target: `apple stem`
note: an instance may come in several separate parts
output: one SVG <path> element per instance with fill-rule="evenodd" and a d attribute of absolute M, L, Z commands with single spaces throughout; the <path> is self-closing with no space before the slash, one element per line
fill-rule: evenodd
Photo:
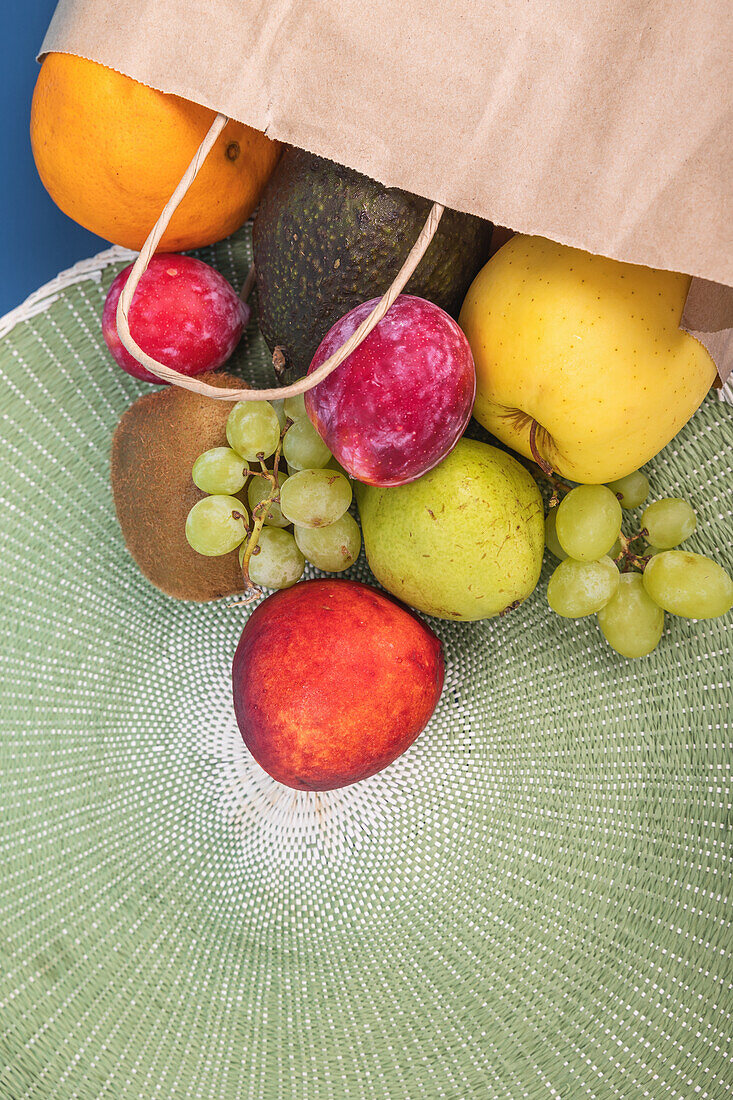
<path fill-rule="evenodd" d="M 537 443 L 537 431 L 540 426 L 537 421 L 533 418 L 531 423 L 529 439 L 531 452 L 535 462 L 542 470 L 548 479 L 552 478 L 554 473 L 553 468 L 540 452 Z"/>
<path fill-rule="evenodd" d="M 567 493 L 571 491 L 573 486 L 560 478 L 553 472 L 548 475 L 546 471 L 535 462 L 529 460 L 518 454 L 514 454 L 513 457 L 517 458 L 534 476 L 543 479 L 551 485 L 553 490 L 549 505 L 550 508 L 554 507 L 559 501 L 560 497 L 560 491 Z"/>

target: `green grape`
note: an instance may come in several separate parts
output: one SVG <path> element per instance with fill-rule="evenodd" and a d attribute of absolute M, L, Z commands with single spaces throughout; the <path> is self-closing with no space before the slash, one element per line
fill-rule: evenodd
<path fill-rule="evenodd" d="M 324 527 L 336 522 L 347 510 L 351 502 L 352 494 L 351 486 L 348 480 L 337 472 L 320 469 L 306 469 L 295 473 L 286 480 L 281 492 L 280 506 L 284 516 L 298 526 L 311 528 Z"/>
<path fill-rule="evenodd" d="M 248 502 L 254 518 L 254 508 L 272 492 L 272 484 L 267 478 L 259 476 L 252 476 L 248 488 Z M 266 526 L 285 528 L 291 522 L 283 516 L 279 503 L 272 501 L 264 521 Z M 278 474 L 278 484 L 281 491 L 288 476 L 279 469 Z"/>
<path fill-rule="evenodd" d="M 290 532 L 272 527 L 264 527 L 260 532 L 257 543 L 249 562 L 249 578 L 254 584 L 270 588 L 279 589 L 289 588 L 299 581 L 304 571 L 305 561 L 303 555 L 296 545 L 294 537 Z M 241 567 L 246 547 L 243 543 L 238 554 Z"/>
<path fill-rule="evenodd" d="M 590 562 L 596 561 L 610 550 L 620 533 L 622 516 L 621 505 L 610 489 L 603 485 L 580 485 L 569 492 L 562 500 L 557 510 L 556 523 L 556 532 L 559 543 L 570 557 L 577 561 Z"/>
<path fill-rule="evenodd" d="M 206 556 L 220 556 L 235 550 L 246 537 L 246 509 L 243 503 L 234 496 L 218 494 L 205 497 L 194 505 L 188 515 L 185 527 L 186 538 L 195 551 Z"/>
<path fill-rule="evenodd" d="M 650 544 L 662 550 L 672 549 L 693 534 L 697 525 L 695 512 L 687 501 L 679 498 L 665 498 L 648 506 L 642 515 L 641 524 L 648 531 L 647 538 Z"/>
<path fill-rule="evenodd" d="M 248 463 L 238 454 L 229 447 L 217 447 L 202 453 L 195 461 L 192 470 L 192 480 L 197 487 L 208 494 L 219 494 L 232 495 L 242 490 L 249 471 Z"/>
<path fill-rule="evenodd" d="M 311 528 L 295 526 L 294 531 L 295 541 L 307 560 L 319 569 L 329 572 L 340 572 L 350 567 L 358 558 L 361 547 L 361 534 L 357 523 L 347 511 L 340 519 L 325 527 Z"/>
<path fill-rule="evenodd" d="M 305 395 L 301 393 L 293 397 L 284 398 L 284 409 L 285 415 L 295 422 L 299 420 L 307 417 L 304 400 Z"/>
<path fill-rule="evenodd" d="M 599 627 L 609 645 L 617 652 L 626 658 L 636 658 L 647 655 L 657 646 L 662 634 L 664 622 L 664 612 L 649 596 L 644 587 L 642 575 L 636 572 L 621 574 L 616 593 L 598 613 Z"/>
<path fill-rule="evenodd" d="M 276 410 L 267 402 L 253 402 L 241 401 L 234 405 L 228 417 L 226 428 L 227 439 L 232 449 L 249 461 L 254 461 L 260 457 L 267 458 L 275 452 L 280 438 L 280 427 Z"/>
<path fill-rule="evenodd" d="M 547 596 L 548 602 L 552 610 L 563 617 L 577 618 L 592 614 L 604 607 L 612 597 L 618 588 L 620 575 L 615 563 L 608 557 L 602 557 L 599 561 L 583 562 L 568 558 L 557 566 L 548 583 Z"/>
<path fill-rule="evenodd" d="M 622 548 L 621 541 L 617 539 L 612 548 L 608 551 L 608 555 L 611 559 L 615 561 L 617 557 L 621 554 Z"/>
<path fill-rule="evenodd" d="M 561 546 L 557 538 L 556 529 L 557 506 L 550 509 L 545 520 L 545 543 L 551 554 L 559 560 L 564 560 L 568 556 Z"/>
<path fill-rule="evenodd" d="M 284 407 L 284 400 L 274 400 L 269 404 L 271 404 L 277 416 L 281 432 L 285 428 L 287 416 Z"/>
<path fill-rule="evenodd" d="M 733 581 L 725 570 L 717 563 L 705 556 L 687 551 L 669 550 L 656 554 L 647 565 L 643 574 L 644 588 L 653 601 L 666 611 L 679 616 L 695 619 L 714 618 L 725 614 L 733 605 Z"/>
<path fill-rule="evenodd" d="M 608 483 L 607 487 L 617 496 L 623 509 L 632 509 L 641 505 L 646 499 L 650 490 L 649 480 L 644 473 L 639 470 L 615 481 Z"/>
<path fill-rule="evenodd" d="M 332 456 L 330 451 L 308 419 L 304 417 L 296 421 L 289 428 L 283 440 L 283 454 L 289 466 L 298 469 L 311 469 L 325 467 Z"/>
<path fill-rule="evenodd" d="M 340 464 L 336 458 L 332 455 L 325 468 L 327 469 L 334 470 L 340 473 L 349 479 L 351 476 L 347 470 Z"/>

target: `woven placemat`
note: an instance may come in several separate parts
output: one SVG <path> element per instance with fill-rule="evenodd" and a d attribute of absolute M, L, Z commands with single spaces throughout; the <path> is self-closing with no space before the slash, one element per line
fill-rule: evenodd
<path fill-rule="evenodd" d="M 672 618 L 654 655 L 631 663 L 605 647 L 594 620 L 561 621 L 546 609 L 547 561 L 536 596 L 504 619 L 465 625 L 434 622 L 447 648 L 447 684 L 434 720 L 408 753 L 387 771 L 356 786 L 327 794 L 298 793 L 276 785 L 248 756 L 234 723 L 229 665 L 248 610 L 225 601 L 205 606 L 176 603 L 151 587 L 128 557 L 115 519 L 108 480 L 109 441 L 119 415 L 145 387 L 113 366 L 99 332 L 104 293 L 126 256 L 115 249 L 58 279 L 0 327 L 2 601 L 0 605 L 0 1096 L 2 1100 L 199 1098 L 203 1100 L 462 1100 L 466 1098 L 721 1098 L 731 1095 L 730 688 L 731 618 L 697 623 Z M 678 493 L 694 503 L 700 528 L 688 544 L 732 567 L 732 410 L 711 395 L 684 431 L 649 468 L 654 494 Z M 202 255 L 239 286 L 251 256 L 246 232 Z M 241 375 L 264 384 L 272 378 L 263 341 L 251 326 L 235 361 Z M 350 575 L 369 579 L 363 557 Z"/>

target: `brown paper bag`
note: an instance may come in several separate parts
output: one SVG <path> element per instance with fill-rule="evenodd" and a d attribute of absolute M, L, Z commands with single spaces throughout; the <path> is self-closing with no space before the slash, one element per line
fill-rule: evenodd
<path fill-rule="evenodd" d="M 422 0 L 420 4 L 388 0 L 269 0 L 207 0 L 205 5 L 172 0 L 61 0 L 42 47 L 89 57 L 152 86 L 200 102 L 281 139 L 354 168 L 378 180 L 527 233 L 534 233 L 620 260 L 690 273 L 694 277 L 682 324 L 708 346 L 724 379 L 733 365 L 733 231 L 731 197 L 733 7 L 713 0 L 690 0 L 684 5 L 644 0 L 591 0 L 571 6 L 564 0 Z"/>

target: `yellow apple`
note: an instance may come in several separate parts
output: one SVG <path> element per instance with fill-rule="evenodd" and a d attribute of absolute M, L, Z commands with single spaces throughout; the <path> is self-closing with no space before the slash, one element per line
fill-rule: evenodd
<path fill-rule="evenodd" d="M 715 366 L 705 347 L 678 327 L 690 281 L 685 275 L 618 262 L 533 236 L 515 236 L 484 266 L 469 289 L 459 319 L 473 353 L 478 378 L 474 417 L 499 439 L 526 457 L 532 457 L 531 432 L 536 452 L 562 476 L 584 483 L 605 483 L 627 475 L 655 456 L 694 414 L 715 379 Z"/>

